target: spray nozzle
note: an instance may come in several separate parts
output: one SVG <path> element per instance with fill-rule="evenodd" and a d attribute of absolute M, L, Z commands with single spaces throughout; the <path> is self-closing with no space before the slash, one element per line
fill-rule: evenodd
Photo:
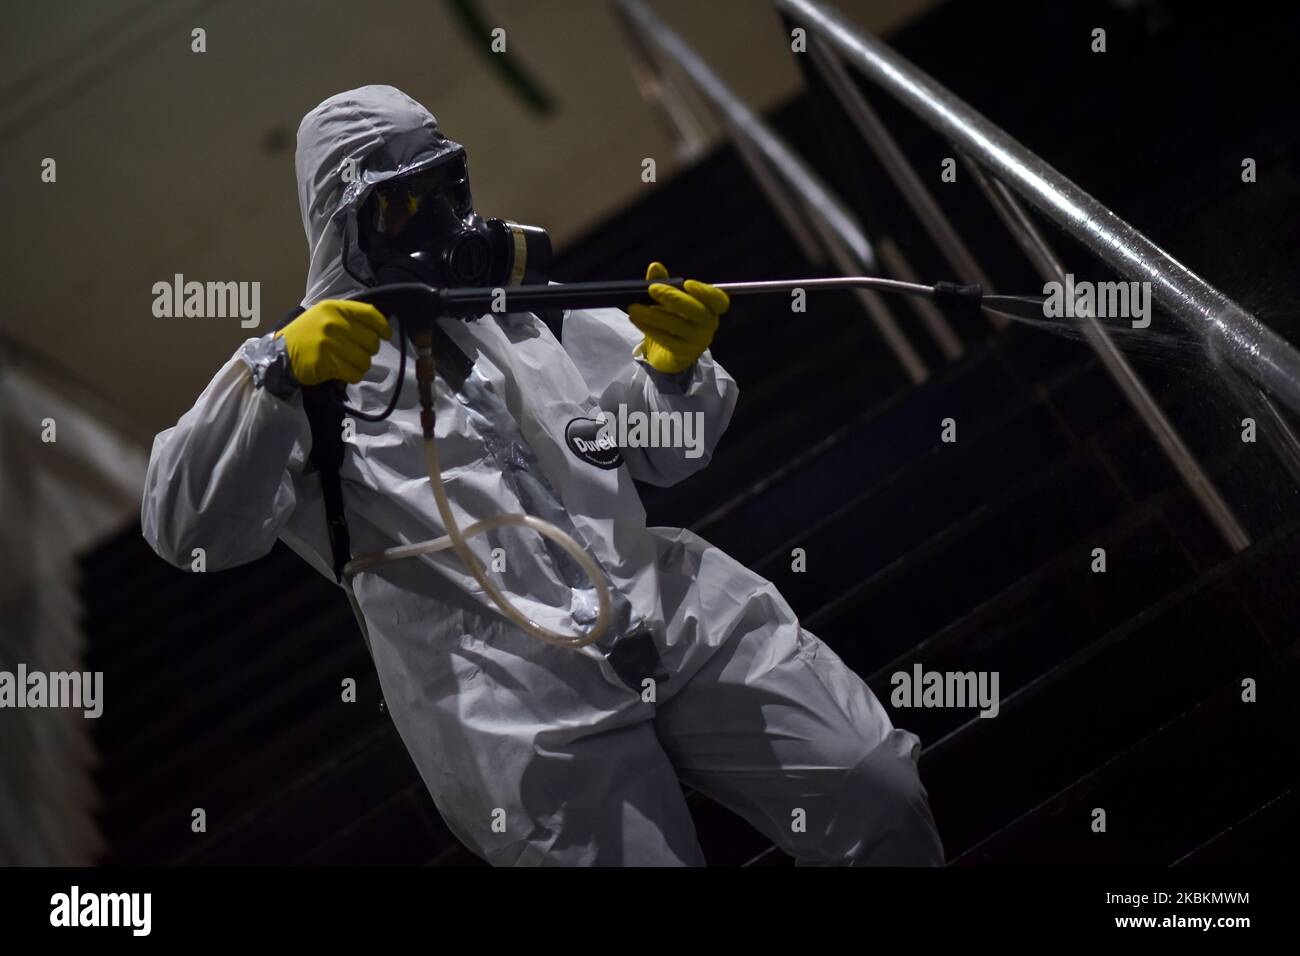
<path fill-rule="evenodd" d="M 953 282 L 941 281 L 934 284 L 931 296 L 936 305 L 961 309 L 978 310 L 982 307 L 983 291 L 981 284 L 962 284 Z"/>

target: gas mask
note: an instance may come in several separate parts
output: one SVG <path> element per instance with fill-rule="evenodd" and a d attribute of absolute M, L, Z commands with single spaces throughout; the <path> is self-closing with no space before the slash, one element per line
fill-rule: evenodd
<path fill-rule="evenodd" d="M 464 152 L 459 152 L 428 169 L 377 184 L 360 211 L 359 228 L 360 243 L 379 282 L 417 281 L 442 288 L 488 287 L 495 288 L 548 282 L 551 263 L 550 237 L 543 229 L 498 219 L 485 219 L 474 212 Z"/>

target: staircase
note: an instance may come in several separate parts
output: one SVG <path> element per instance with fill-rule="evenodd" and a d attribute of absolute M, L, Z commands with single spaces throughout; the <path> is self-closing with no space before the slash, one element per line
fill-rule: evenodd
<path fill-rule="evenodd" d="M 738 412 L 710 467 L 677 487 L 642 489 L 651 523 L 688 526 L 775 582 L 805 622 L 889 703 L 892 673 L 912 669 L 998 671 L 1001 708 L 993 720 L 969 710 L 889 709 L 925 742 L 921 768 L 951 862 L 960 865 L 1290 862 L 1299 848 L 1300 761 L 1289 733 L 1300 716 L 1300 611 L 1295 569 L 1300 552 L 1300 494 L 1268 427 L 1254 445 L 1240 441 L 1240 390 L 1183 349 L 1135 358 L 1136 367 L 1253 537 L 1250 549 L 1232 555 L 1083 343 L 952 315 L 967 354 L 945 365 L 902 307 L 894 310 L 933 370 L 926 383 L 911 387 L 849 295 L 811 296 L 808 314 L 792 316 L 784 300 L 747 300 L 726 317 L 713 351 L 742 386 Z M 385 712 L 369 660 L 340 594 L 281 545 L 262 562 L 216 575 L 184 575 L 159 562 L 133 527 L 83 560 L 89 667 L 105 671 L 107 686 L 138 688 L 98 720 L 107 863 L 477 863 L 443 825 Z M 1294 261 L 1300 181 L 1289 36 L 1277 13 L 1254 20 L 1171 5 L 1135 15 L 1096 2 L 1008 3 L 992 22 L 985 3 L 955 0 L 891 41 L 902 52 L 1288 338 L 1295 338 L 1300 279 Z M 561 280 L 638 275 L 652 258 L 711 281 L 814 275 L 729 150 L 720 150 L 565 252 L 556 269 Z M 772 118 L 878 235 L 892 235 L 929 279 L 950 277 L 864 148 L 814 88 Z M 1042 288 L 967 176 L 937 195 L 1002 292 Z M 779 865 L 789 862 L 745 823 L 695 792 L 687 794 L 709 863 Z M 936 169 L 947 147 L 864 87 L 918 169 Z M 1079 250 L 1052 237 L 1079 277 L 1110 279 Z M 1078 43 L 1097 24 L 1109 28 L 1105 68 Z M 1257 158 L 1259 182 L 1240 185 L 1241 157 Z M 356 679 L 359 704 L 340 703 L 341 680 Z M 957 442 L 940 441 L 941 419 L 957 420 Z M 208 832 L 191 832 L 193 808 L 206 810 Z M 1107 832 L 1091 831 L 1093 808 L 1106 809 Z M 1255 680 L 1257 703 L 1242 703 L 1242 679 Z M 807 571 L 790 570 L 794 547 L 806 550 Z M 1106 549 L 1106 573 L 1093 573 L 1093 548 Z"/>

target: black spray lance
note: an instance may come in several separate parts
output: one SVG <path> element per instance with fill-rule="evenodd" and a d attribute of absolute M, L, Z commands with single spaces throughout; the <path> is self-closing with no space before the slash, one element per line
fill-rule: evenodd
<path fill-rule="evenodd" d="M 683 289 L 684 277 L 653 280 L 602 281 L 489 288 L 439 288 L 419 282 L 398 282 L 371 287 L 349 298 L 371 304 L 387 315 L 396 315 L 416 351 L 416 376 L 427 468 L 441 520 L 448 533 L 444 538 L 392 548 L 352 560 L 343 571 L 343 583 L 368 644 L 366 625 L 350 583 L 353 575 L 390 561 L 451 549 L 501 612 L 528 633 L 548 643 L 576 649 L 598 640 L 610 624 L 610 598 L 605 575 L 580 544 L 556 526 L 528 514 L 501 514 L 461 529 L 453 516 L 442 482 L 434 435 L 435 321 L 440 318 L 476 319 L 487 314 L 534 313 L 571 309 L 622 308 L 638 303 L 653 304 L 648 287 L 659 283 Z M 544 627 L 515 608 L 487 574 L 466 543 L 466 539 L 505 526 L 526 526 L 555 542 L 576 560 L 596 588 L 598 618 L 585 634 L 565 634 Z M 1042 296 L 984 296 L 980 286 L 941 282 L 929 286 L 875 277 L 835 277 L 714 284 L 730 296 L 787 294 L 795 290 L 837 290 L 864 288 L 929 298 L 936 304 L 975 313 L 984 310 L 1016 316 L 1042 316 Z M 393 410 L 404 379 L 405 347 L 393 396 L 385 412 L 376 415 L 343 406 L 347 412 L 372 421 L 385 419 Z"/>

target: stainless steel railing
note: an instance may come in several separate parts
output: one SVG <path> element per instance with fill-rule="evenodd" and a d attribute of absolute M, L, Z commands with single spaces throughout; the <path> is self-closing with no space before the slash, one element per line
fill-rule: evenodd
<path fill-rule="evenodd" d="M 692 93 L 722 126 L 756 181 L 812 262 L 829 260 L 837 270 L 846 275 L 880 272 L 877 251 L 856 218 L 805 162 L 723 83 L 716 73 L 640 0 L 616 0 L 613 8 L 633 40 L 629 47 L 643 91 L 654 90 L 654 104 L 676 133 L 680 152 L 693 134 L 698 114 Z M 930 371 L 882 298 L 870 289 L 854 289 L 855 296 L 912 382 L 925 381 Z M 944 317 L 928 302 L 916 307 L 923 325 L 946 357 L 955 358 L 963 352 L 960 341 Z M 891 248 L 886 255 L 895 271 L 912 272 L 900 249 Z M 675 82 L 679 76 L 688 81 L 690 94 Z"/>
<path fill-rule="evenodd" d="M 849 22 L 839 10 L 816 0 L 775 0 L 777 8 L 810 34 L 812 59 L 953 267 L 968 275 L 974 266 L 957 235 L 931 201 L 845 69 L 845 63 L 885 91 L 954 145 L 967 163 L 984 193 L 1045 280 L 1063 282 L 1065 267 L 1019 204 L 1017 193 L 1128 280 L 1150 283 L 1156 304 L 1204 338 L 1208 349 L 1295 411 L 1300 411 L 1300 353 L 1259 321 L 887 45 Z M 1094 316 L 1086 315 L 1083 328 L 1086 340 L 1232 551 L 1240 551 L 1251 543 L 1245 529 L 1104 327 Z M 1285 462 L 1300 457 L 1299 447 L 1280 450 Z M 1265 395 L 1260 395 L 1266 414 L 1282 419 Z M 1290 429 L 1281 430 L 1283 443 L 1296 441 Z"/>
<path fill-rule="evenodd" d="M 856 27 L 832 6 L 812 0 L 774 0 L 777 6 L 851 65 L 952 143 L 991 176 L 1006 185 L 1084 245 L 1126 279 L 1150 282 L 1155 300 L 1162 308 L 1204 336 L 1211 348 L 1294 411 L 1300 413 L 1300 352 L 1242 308 L 959 98 L 879 40 Z"/>
<path fill-rule="evenodd" d="M 994 207 L 1046 281 L 1062 281 L 1065 267 L 1020 205 L 1017 194 L 1054 221 L 1128 281 L 1150 282 L 1156 304 L 1203 336 L 1210 350 L 1295 411 L 1300 411 L 1300 353 L 1233 302 L 885 44 L 848 22 L 840 11 L 816 0 L 774 0 L 776 7 L 808 34 L 807 52 L 834 95 L 959 278 L 991 288 L 987 275 L 922 183 L 851 76 L 851 69 L 895 98 L 954 145 Z M 909 279 L 910 266 L 892 241 L 882 240 L 874 249 L 855 218 L 804 164 L 641 0 L 615 0 L 638 57 L 640 78 L 659 95 L 653 98 L 683 143 L 699 150 L 697 95 L 723 124 L 741 156 L 798 241 L 815 262 L 824 250 L 838 269 L 871 268 L 878 259 L 899 278 Z M 1084 337 L 1230 548 L 1237 552 L 1251 544 L 1246 530 L 1103 326 L 1094 316 L 1084 316 Z M 914 382 L 926 377 L 919 358 L 880 301 L 862 302 Z M 922 315 L 923 323 L 948 359 L 960 355 L 960 344 L 941 317 Z M 679 86 L 674 70 L 687 80 Z"/>

